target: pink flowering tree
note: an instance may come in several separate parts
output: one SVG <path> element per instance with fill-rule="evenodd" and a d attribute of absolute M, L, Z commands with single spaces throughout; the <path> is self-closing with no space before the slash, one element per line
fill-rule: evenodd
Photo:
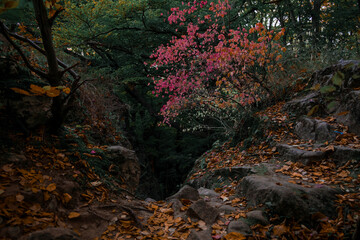
<path fill-rule="evenodd" d="M 168 100 L 159 113 L 164 117 L 164 123 L 170 124 L 183 113 L 192 112 L 195 120 L 196 115 L 226 115 L 250 105 L 265 97 L 273 96 L 271 85 L 273 72 L 281 70 L 282 66 L 277 63 L 281 57 L 281 52 L 286 50 L 277 42 L 284 33 L 284 29 L 277 32 L 267 30 L 261 23 L 257 23 L 254 27 L 248 30 L 239 28 L 235 29 L 229 28 L 226 16 L 231 8 L 227 0 L 220 0 L 216 2 L 198 1 L 194 0 L 180 7 L 172 8 L 168 18 L 168 22 L 177 26 L 179 37 L 175 37 L 166 45 L 160 45 L 151 57 L 155 60 L 151 66 L 162 73 L 153 77 L 155 88 L 153 92 L 157 97 L 164 97 Z"/>

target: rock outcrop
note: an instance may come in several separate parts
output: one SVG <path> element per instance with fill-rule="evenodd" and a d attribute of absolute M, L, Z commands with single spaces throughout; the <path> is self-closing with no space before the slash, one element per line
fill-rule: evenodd
<path fill-rule="evenodd" d="M 113 162 L 116 162 L 119 169 L 118 174 L 119 178 L 121 178 L 124 183 L 127 184 L 127 188 L 130 192 L 134 193 L 136 189 L 139 184 L 140 176 L 141 171 L 139 161 L 136 155 L 135 151 L 126 148 L 122 146 L 111 146 L 107 148 L 108 155 L 109 153 L 109 158 L 113 159 Z"/>
<path fill-rule="evenodd" d="M 318 185 L 307 183 L 310 187 L 306 187 L 288 182 L 289 178 L 284 176 L 265 176 L 253 175 L 244 178 L 239 188 L 239 194 L 243 194 L 252 205 L 264 204 L 277 214 L 291 218 L 294 218 L 300 220 L 308 220 L 312 213 L 320 212 L 331 215 L 334 215 L 336 212 L 332 205 L 335 198 L 335 194 L 340 192 L 339 191 L 324 185 Z"/>

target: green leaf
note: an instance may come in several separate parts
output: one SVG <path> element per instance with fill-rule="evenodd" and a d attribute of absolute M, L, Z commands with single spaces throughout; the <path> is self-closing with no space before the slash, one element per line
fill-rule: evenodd
<path fill-rule="evenodd" d="M 332 78 L 332 81 L 334 85 L 341 86 L 345 77 L 344 73 L 341 72 L 341 71 L 337 71 L 339 72 L 336 72 Z"/>
<path fill-rule="evenodd" d="M 332 85 L 328 85 L 330 86 L 325 86 L 320 89 L 320 92 L 324 94 L 326 93 L 330 93 L 335 91 L 337 89 Z"/>
<path fill-rule="evenodd" d="M 307 116 L 311 116 L 319 110 L 319 105 L 315 105 L 307 114 Z"/>
<path fill-rule="evenodd" d="M 327 105 L 327 109 L 330 111 L 334 110 L 337 106 L 338 104 L 338 102 L 337 101 L 333 101 L 331 102 Z"/>

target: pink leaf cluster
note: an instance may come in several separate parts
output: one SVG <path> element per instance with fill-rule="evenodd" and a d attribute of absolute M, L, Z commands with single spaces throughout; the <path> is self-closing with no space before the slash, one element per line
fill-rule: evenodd
<path fill-rule="evenodd" d="M 251 75 L 251 70 L 257 67 L 262 67 L 271 72 L 274 68 L 275 64 L 281 57 L 281 46 L 276 42 L 284 33 L 284 29 L 278 32 L 268 31 L 260 22 L 248 31 L 244 29 L 230 29 L 223 23 L 227 21 L 225 17 L 231 9 L 228 0 L 219 0 L 215 2 L 195 1 L 184 4 L 181 9 L 177 7 L 171 9 L 171 13 L 168 19 L 169 24 L 176 24 L 185 29 L 176 31 L 184 33 L 179 37 L 175 37 L 166 45 L 161 45 L 151 56 L 154 60 L 152 67 L 163 70 L 164 77 L 153 77 L 155 88 L 153 93 L 157 96 L 168 96 L 168 101 L 162 108 L 160 113 L 164 118 L 164 122 L 169 124 L 171 120 L 177 117 L 181 109 L 198 104 L 212 104 L 222 108 L 250 104 L 259 99 L 256 91 L 262 84 L 254 80 L 255 75 Z M 209 14 L 202 16 L 199 11 L 205 8 Z M 228 98 L 223 98 L 225 93 Z"/>

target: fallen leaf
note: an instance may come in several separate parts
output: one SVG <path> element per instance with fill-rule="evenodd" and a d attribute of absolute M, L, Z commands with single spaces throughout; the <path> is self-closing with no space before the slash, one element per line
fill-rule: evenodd
<path fill-rule="evenodd" d="M 235 232 L 232 232 L 228 233 L 225 237 L 224 235 L 224 239 L 229 240 L 242 240 L 247 238 L 243 235 L 243 234 Z"/>
<path fill-rule="evenodd" d="M 30 211 L 31 210 L 34 212 L 38 212 L 42 209 L 41 208 L 40 204 L 37 203 L 30 207 Z"/>
<path fill-rule="evenodd" d="M 54 183 L 49 184 L 46 188 L 46 189 L 48 192 L 52 192 L 52 191 L 56 190 L 56 184 Z"/>
<path fill-rule="evenodd" d="M 93 187 L 97 187 L 101 185 L 103 183 L 100 181 L 95 181 L 90 183 Z"/>
<path fill-rule="evenodd" d="M 288 228 L 283 224 L 282 225 L 278 225 L 274 226 L 273 231 L 274 235 L 279 236 L 283 235 L 284 234 L 287 232 L 288 232 Z"/>
<path fill-rule="evenodd" d="M 66 193 L 63 194 L 63 199 L 65 203 L 68 203 L 72 198 L 72 196 L 70 194 Z"/>
<path fill-rule="evenodd" d="M 50 196 L 48 192 L 44 192 L 43 194 L 44 200 L 45 201 L 49 200 L 50 198 Z"/>
<path fill-rule="evenodd" d="M 68 216 L 69 220 L 70 219 L 76 218 L 80 216 L 80 213 L 76 212 L 70 212 Z"/>
<path fill-rule="evenodd" d="M 13 171 L 13 168 L 12 170 L 11 165 L 7 164 L 8 165 L 4 165 L 2 168 L 5 172 L 9 172 Z"/>
<path fill-rule="evenodd" d="M 209 228 L 206 227 L 206 223 L 204 221 L 200 220 L 198 223 L 198 227 L 203 230 L 207 230 Z"/>
<path fill-rule="evenodd" d="M 341 116 L 346 115 L 350 112 L 348 111 L 344 111 L 339 113 L 336 115 Z"/>
<path fill-rule="evenodd" d="M 24 196 L 20 194 L 18 194 L 16 195 L 16 199 L 18 202 L 22 202 L 24 200 Z"/>
<path fill-rule="evenodd" d="M 340 177 L 347 177 L 348 175 L 348 173 L 347 172 L 343 170 L 344 171 L 342 171 L 337 175 Z"/>
<path fill-rule="evenodd" d="M 109 231 L 113 231 L 117 228 L 113 225 L 109 225 L 111 226 L 108 226 L 107 230 Z"/>

